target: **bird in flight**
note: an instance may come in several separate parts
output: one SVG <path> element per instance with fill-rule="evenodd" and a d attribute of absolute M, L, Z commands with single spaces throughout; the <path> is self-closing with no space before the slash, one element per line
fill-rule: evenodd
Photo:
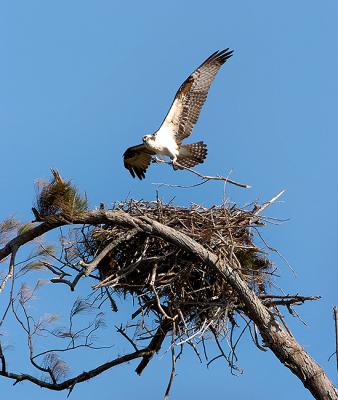
<path fill-rule="evenodd" d="M 182 144 L 182 141 L 192 133 L 192 130 L 198 119 L 200 112 L 208 94 L 209 89 L 217 73 L 221 67 L 232 55 L 233 51 L 228 48 L 221 51 L 217 51 L 209 56 L 183 83 L 177 92 L 170 108 L 165 118 L 160 127 L 155 133 L 143 136 L 143 143 L 135 146 L 129 147 L 124 154 L 124 165 L 133 177 L 137 176 L 141 180 L 145 177 L 145 173 L 154 156 L 169 156 L 172 161 L 172 165 L 174 169 L 182 169 L 182 167 L 192 167 L 203 162 L 207 154 L 207 145 L 202 141 L 190 144 Z"/>

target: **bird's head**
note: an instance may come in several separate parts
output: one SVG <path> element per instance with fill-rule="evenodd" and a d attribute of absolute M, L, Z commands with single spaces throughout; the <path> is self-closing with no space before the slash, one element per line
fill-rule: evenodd
<path fill-rule="evenodd" d="M 154 135 L 145 135 L 143 138 L 143 142 L 144 144 L 148 144 L 150 142 L 154 140 Z"/>

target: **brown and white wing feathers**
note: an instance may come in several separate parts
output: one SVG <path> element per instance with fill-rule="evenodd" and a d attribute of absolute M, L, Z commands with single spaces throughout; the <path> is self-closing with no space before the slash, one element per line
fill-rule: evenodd
<path fill-rule="evenodd" d="M 130 147 L 126 150 L 123 156 L 124 158 L 124 165 L 129 171 L 134 179 L 136 175 L 141 181 L 145 177 L 145 173 L 148 167 L 151 162 L 152 155 L 156 154 L 149 149 L 143 144 L 141 144 L 136 146 Z"/>
<path fill-rule="evenodd" d="M 176 140 L 179 142 L 190 135 L 194 126 L 197 121 L 204 103 L 207 97 L 209 89 L 217 73 L 223 64 L 232 56 L 233 52 L 228 49 L 217 51 L 209 57 L 187 78 L 176 93 L 174 100 L 168 113 L 163 122 L 161 127 L 169 127 L 176 132 Z"/>

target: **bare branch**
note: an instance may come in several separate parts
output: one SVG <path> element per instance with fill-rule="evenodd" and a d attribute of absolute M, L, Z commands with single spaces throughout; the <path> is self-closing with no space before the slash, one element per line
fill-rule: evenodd
<path fill-rule="evenodd" d="M 257 216 L 259 214 L 267 208 L 273 203 L 280 197 L 284 194 L 286 190 L 282 190 L 275 196 L 270 200 L 264 203 L 263 204 L 263 205 L 257 207 L 254 211 L 253 215 Z"/>
<path fill-rule="evenodd" d="M 87 381 L 112 368 L 116 366 L 133 360 L 137 358 L 144 357 L 150 354 L 150 350 L 144 349 L 119 357 L 101 365 L 91 370 L 82 373 L 78 375 L 73 378 L 66 380 L 60 383 L 50 383 L 25 373 L 21 374 L 12 373 L 7 371 L 1 371 L 0 376 L 2 376 L 15 380 L 15 384 L 26 380 L 31 382 L 41 387 L 56 391 L 59 391 L 72 388 L 76 384 Z"/>
<path fill-rule="evenodd" d="M 53 283 L 62 283 L 67 285 L 70 287 L 71 291 L 74 291 L 76 286 L 79 281 L 85 274 L 83 271 L 80 271 L 75 277 L 73 280 L 73 281 L 68 280 L 61 277 L 56 278 L 52 278 L 50 281 Z"/>
<path fill-rule="evenodd" d="M 146 347 L 147 351 L 146 355 L 144 355 L 142 360 L 138 366 L 135 371 L 139 375 L 141 374 L 148 364 L 153 355 L 158 352 L 161 348 L 163 342 L 172 325 L 172 321 L 170 320 L 164 319 L 161 323 L 151 341 L 147 348 Z"/>
<path fill-rule="evenodd" d="M 6 361 L 3 351 L 3 347 L 1 341 L 0 342 L 0 352 L 1 368 L 1 374 L 5 374 L 7 372 L 6 365 Z"/>
<path fill-rule="evenodd" d="M 200 178 L 204 181 L 206 182 L 212 180 L 214 180 L 226 182 L 239 187 L 246 188 L 251 188 L 251 186 L 249 185 L 240 183 L 223 176 L 212 176 L 204 175 L 192 169 L 193 168 L 186 167 L 176 162 L 175 165 L 176 165 L 180 168 L 188 171 L 192 173 Z M 156 163 L 161 163 L 173 165 L 171 161 L 167 161 L 156 158 L 153 158 L 153 162 Z M 176 187 L 181 187 L 178 185 L 173 185 Z M 172 186 L 167 184 L 166 184 L 166 186 Z M 163 184 L 158 184 L 161 185 L 165 185 Z M 190 186 L 188 187 L 192 187 L 194 186 Z M 201 184 L 205 182 L 200 183 Z M 198 185 L 193 185 L 196 186 Z"/>
<path fill-rule="evenodd" d="M 3 291 L 8 280 L 12 278 L 14 273 L 15 258 L 18 248 L 19 247 L 13 246 L 12 250 L 11 251 L 11 259 L 10 259 L 8 272 L 2 281 L 0 285 L 0 293 Z"/>
<path fill-rule="evenodd" d="M 299 305 L 304 303 L 307 301 L 313 301 L 321 299 L 321 296 L 310 296 L 288 295 L 281 296 L 273 295 L 263 294 L 259 296 L 259 297 L 266 306 L 282 306 Z"/>
<path fill-rule="evenodd" d="M 122 323 L 120 327 L 116 326 L 115 327 L 120 334 L 124 337 L 125 337 L 128 342 L 132 345 L 135 351 L 138 351 L 138 349 L 136 345 L 132 339 L 126 334 L 125 330 L 122 326 Z"/>
<path fill-rule="evenodd" d="M 165 394 L 164 400 L 168 400 L 170 392 L 175 375 L 175 367 L 176 363 L 175 350 L 175 337 L 176 333 L 175 324 L 174 322 L 172 325 L 171 345 L 171 355 L 172 367 L 169 381 Z"/>

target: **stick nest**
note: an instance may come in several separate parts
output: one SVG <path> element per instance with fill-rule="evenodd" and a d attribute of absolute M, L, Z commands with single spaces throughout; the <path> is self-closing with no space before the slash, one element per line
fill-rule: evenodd
<path fill-rule="evenodd" d="M 217 273 L 194 256 L 159 238 L 145 233 L 120 227 L 101 226 L 87 232 L 80 251 L 85 262 L 92 261 L 108 244 L 112 243 L 112 249 L 98 265 L 101 282 L 96 287 L 108 287 L 116 294 L 130 295 L 137 299 L 140 307 L 136 313 L 146 314 L 154 311 L 159 319 L 175 319 L 178 330 L 184 331 L 186 335 L 212 326 L 216 330 L 223 329 L 225 321 L 232 318 L 235 311 L 243 310 L 244 306 L 230 287 Z M 253 242 L 253 227 L 263 225 L 262 219 L 254 215 L 254 210 L 247 211 L 233 206 L 225 205 L 208 208 L 193 204 L 190 208 L 176 207 L 170 204 L 166 205 L 159 201 L 151 202 L 133 200 L 113 205 L 113 210 L 122 210 L 136 217 L 146 216 L 186 234 L 238 270 L 251 288 L 259 294 L 265 293 L 271 265 L 264 254 Z"/>

